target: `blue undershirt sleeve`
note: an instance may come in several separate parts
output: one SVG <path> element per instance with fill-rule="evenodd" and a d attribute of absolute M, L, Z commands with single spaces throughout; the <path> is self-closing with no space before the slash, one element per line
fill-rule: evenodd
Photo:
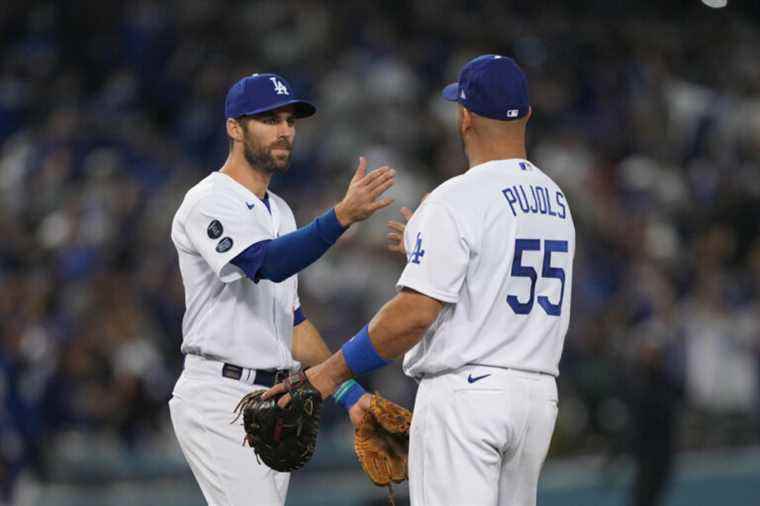
<path fill-rule="evenodd" d="M 265 240 L 253 244 L 244 250 L 237 256 L 233 258 L 230 262 L 238 267 L 245 272 L 245 275 L 256 282 L 260 279 L 257 274 L 265 258 L 265 246 L 272 241 L 270 240 Z"/>
<path fill-rule="evenodd" d="M 256 242 L 230 261 L 245 272 L 246 276 L 256 282 L 263 278 L 276 282 L 281 282 L 304 269 L 320 258 L 337 240 L 346 229 L 342 227 L 335 214 L 334 208 L 325 213 L 306 226 L 272 240 Z"/>
<path fill-rule="evenodd" d="M 306 320 L 306 318 L 301 307 L 299 306 L 294 312 L 294 322 L 293 327 L 297 326 L 301 323 Z"/>

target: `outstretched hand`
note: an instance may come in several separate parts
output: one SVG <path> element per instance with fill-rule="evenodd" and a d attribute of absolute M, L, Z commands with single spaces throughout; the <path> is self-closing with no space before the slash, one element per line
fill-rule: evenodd
<path fill-rule="evenodd" d="M 336 216 L 341 224 L 346 227 L 356 222 L 365 220 L 378 210 L 384 208 L 393 203 L 393 199 L 386 197 L 376 200 L 394 184 L 395 170 L 387 166 L 381 167 L 367 174 L 367 163 L 365 157 L 360 157 L 359 164 L 343 199 L 335 207 Z"/>

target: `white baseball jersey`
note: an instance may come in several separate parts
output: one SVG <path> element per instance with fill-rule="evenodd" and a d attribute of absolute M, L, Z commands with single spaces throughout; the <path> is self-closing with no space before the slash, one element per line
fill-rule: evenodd
<path fill-rule="evenodd" d="M 407 225 L 404 236 L 408 261 L 396 288 L 407 287 L 446 303 L 439 316 L 418 344 L 407 353 L 404 360 L 404 372 L 413 377 L 458 369 L 469 363 L 547 373 L 556 376 L 570 314 L 573 257 L 575 249 L 575 229 L 567 200 L 558 186 L 543 172 L 526 160 L 511 159 L 487 162 L 443 183 L 425 199 Z"/>
<path fill-rule="evenodd" d="M 271 213 L 261 199 L 226 174 L 213 172 L 188 191 L 173 220 L 171 236 L 178 253 L 180 269 L 185 291 L 186 311 L 183 320 L 183 339 L 181 349 L 184 354 L 194 354 L 248 368 L 265 369 L 288 369 L 298 366 L 291 353 L 294 312 L 299 306 L 296 275 L 280 283 L 264 280 L 254 283 L 231 260 L 254 243 L 274 238 L 297 229 L 293 213 L 284 200 L 268 191 Z"/>

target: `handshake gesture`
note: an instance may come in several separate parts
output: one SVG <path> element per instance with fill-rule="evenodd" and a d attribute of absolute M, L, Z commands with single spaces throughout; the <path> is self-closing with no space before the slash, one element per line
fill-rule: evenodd
<path fill-rule="evenodd" d="M 268 390 L 256 390 L 243 397 L 235 410 L 236 420 L 242 416 L 245 434 L 244 443 L 253 448 L 256 456 L 272 469 L 282 472 L 289 472 L 299 469 L 309 461 L 314 453 L 319 430 L 322 393 L 311 383 L 308 372 L 299 371 Z M 351 418 L 355 426 L 354 449 L 360 464 L 372 482 L 379 486 L 388 487 L 392 504 L 393 500 L 391 484 L 404 482 L 407 478 L 409 431 L 412 415 L 410 411 L 376 394 L 365 394 L 352 408 Z"/>

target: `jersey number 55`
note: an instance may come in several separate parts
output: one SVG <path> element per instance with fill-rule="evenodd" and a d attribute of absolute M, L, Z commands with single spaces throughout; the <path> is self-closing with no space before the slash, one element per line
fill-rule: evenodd
<path fill-rule="evenodd" d="M 511 277 L 522 277 L 529 278 L 531 282 L 529 299 L 525 302 L 520 302 L 516 295 L 507 295 L 507 302 L 515 313 L 521 315 L 529 314 L 533 308 L 535 299 L 548 316 L 560 316 L 564 294 L 565 282 L 565 270 L 560 267 L 552 267 L 552 253 L 568 253 L 568 242 L 563 240 L 544 240 L 544 253 L 541 277 L 560 280 L 559 300 L 556 304 L 551 302 L 546 294 L 535 298 L 535 292 L 538 276 L 536 269 L 531 266 L 522 264 L 524 251 L 540 251 L 542 241 L 538 239 L 516 239 L 511 273 Z"/>

